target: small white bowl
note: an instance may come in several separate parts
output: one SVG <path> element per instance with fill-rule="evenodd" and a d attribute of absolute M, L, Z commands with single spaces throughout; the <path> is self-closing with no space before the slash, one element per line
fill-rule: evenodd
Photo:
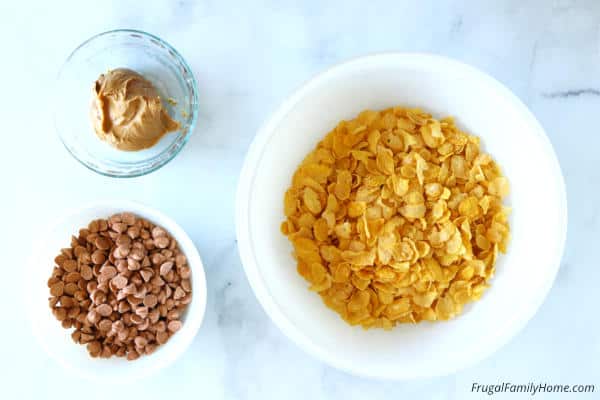
<path fill-rule="evenodd" d="M 359 58 L 327 70 L 304 85 L 282 104 L 260 129 L 249 151 L 242 170 L 237 194 L 236 217 L 238 244 L 247 277 L 258 299 L 270 317 L 283 332 L 304 350 L 332 366 L 360 376 L 387 379 L 408 379 L 445 375 L 472 365 L 496 351 L 520 330 L 539 308 L 552 285 L 563 253 L 567 223 L 565 188 L 558 161 L 542 127 L 519 99 L 497 81 L 476 69 L 456 61 L 433 55 L 392 53 Z M 399 326 L 391 331 L 351 327 L 325 306 L 318 295 L 309 291 L 306 282 L 297 274 L 290 243 L 278 230 L 283 217 L 283 196 L 299 163 L 340 120 L 353 118 L 363 109 L 382 109 L 396 105 L 419 106 L 439 117 L 453 115 L 463 129 L 482 138 L 484 148 L 496 159 L 511 183 L 510 205 L 514 208 L 510 218 L 512 238 L 507 254 L 499 257 L 496 275 L 481 300 L 466 307 L 463 314 L 452 321 Z"/>
<path fill-rule="evenodd" d="M 33 252 L 26 284 L 27 300 L 34 334 L 47 353 L 61 364 L 76 374 L 89 379 L 112 383 L 129 382 L 150 375 L 167 366 L 177 359 L 192 342 L 202 322 L 205 310 L 207 290 L 203 265 L 197 250 L 191 239 L 176 222 L 162 213 L 150 207 L 134 202 L 118 200 L 94 203 L 62 217 L 40 236 L 36 247 Z M 85 346 L 74 343 L 70 337 L 71 331 L 63 328 L 53 315 L 48 305 L 49 291 L 47 281 L 51 275 L 54 264 L 54 259 L 61 249 L 70 245 L 71 235 L 75 235 L 93 219 L 106 218 L 116 213 L 129 211 L 166 229 L 177 241 L 181 250 L 185 254 L 192 272 L 192 300 L 182 318 L 182 328 L 163 345 L 159 346 L 153 354 L 144 356 L 131 362 L 117 356 L 107 359 L 93 358 L 89 356 Z"/>

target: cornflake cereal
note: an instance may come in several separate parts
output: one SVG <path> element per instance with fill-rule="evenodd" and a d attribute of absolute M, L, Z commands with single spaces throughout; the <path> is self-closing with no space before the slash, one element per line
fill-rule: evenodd
<path fill-rule="evenodd" d="M 398 323 L 447 320 L 460 314 L 466 303 L 480 298 L 494 273 L 498 251 L 505 252 L 509 240 L 508 209 L 502 205 L 502 199 L 508 194 L 509 186 L 499 167 L 488 154 L 480 153 L 480 138 L 459 131 L 451 117 L 439 120 L 420 110 L 397 107 L 379 111 L 366 110 L 352 120 L 340 122 L 300 164 L 284 197 L 285 220 L 280 229 L 292 243 L 298 271 L 310 284 L 310 289 L 320 294 L 325 304 L 337 312 L 350 324 L 390 329 Z"/>

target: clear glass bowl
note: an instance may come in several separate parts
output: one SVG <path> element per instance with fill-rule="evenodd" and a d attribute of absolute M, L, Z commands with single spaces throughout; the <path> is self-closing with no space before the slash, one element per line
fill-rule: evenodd
<path fill-rule="evenodd" d="M 112 177 L 133 177 L 147 174 L 160 168 L 176 156 L 188 140 L 194 129 L 198 112 L 198 102 L 197 85 L 191 70 L 180 54 L 170 45 L 157 37 L 141 31 L 131 30 L 115 30 L 99 34 L 89 39 L 76 48 L 66 61 L 59 74 L 57 83 L 55 103 L 55 123 L 58 134 L 67 150 L 81 163 L 95 172 Z M 165 135 L 155 146 L 141 151 L 131 152 L 118 150 L 98 138 L 93 130 L 89 117 L 89 112 L 92 96 L 92 88 L 99 75 L 111 69 L 121 68 L 129 68 L 140 73 L 155 85 L 169 114 L 180 123 L 180 130 Z"/>

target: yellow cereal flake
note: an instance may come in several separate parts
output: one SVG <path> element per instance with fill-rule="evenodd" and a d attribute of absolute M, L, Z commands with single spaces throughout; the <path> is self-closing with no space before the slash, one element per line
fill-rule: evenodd
<path fill-rule="evenodd" d="M 294 174 L 291 185 L 284 195 L 284 221 L 279 229 L 293 244 L 298 273 L 310 283 L 309 289 L 318 293 L 326 304 L 350 324 L 370 328 L 392 329 L 396 324 L 447 320 L 458 316 L 466 303 L 478 300 L 487 288 L 494 273 L 498 252 L 505 252 L 510 238 L 507 208 L 501 202 L 509 193 L 508 181 L 492 158 L 480 150 L 480 139 L 459 130 L 451 117 L 437 120 L 422 110 L 395 107 L 380 111 L 365 110 L 352 120 L 340 122 L 303 161 Z"/>

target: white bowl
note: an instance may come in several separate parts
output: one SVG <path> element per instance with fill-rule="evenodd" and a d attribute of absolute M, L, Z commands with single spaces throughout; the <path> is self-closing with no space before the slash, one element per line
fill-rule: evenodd
<path fill-rule="evenodd" d="M 119 382 L 128 382 L 154 373 L 175 361 L 187 348 L 191 343 L 202 323 L 206 305 L 206 283 L 202 261 L 193 242 L 177 223 L 159 211 L 138 203 L 127 201 L 107 201 L 92 204 L 61 218 L 40 236 L 38 244 L 33 253 L 26 284 L 26 292 L 34 335 L 45 350 L 61 364 L 82 377 L 114 383 Z M 93 358 L 89 356 L 85 346 L 74 343 L 70 336 L 71 330 L 65 330 L 52 314 L 48 304 L 49 292 L 47 281 L 51 274 L 55 258 L 63 247 L 69 247 L 71 235 L 75 235 L 93 219 L 102 218 L 124 211 L 130 211 L 166 229 L 178 242 L 180 249 L 186 256 L 192 272 L 192 300 L 182 318 L 183 323 L 182 328 L 163 345 L 159 346 L 153 354 L 144 356 L 131 362 L 117 356 L 107 359 Z"/>
<path fill-rule="evenodd" d="M 542 303 L 556 276 L 563 251 L 567 226 L 566 199 L 563 178 L 553 149 L 541 126 L 518 98 L 494 79 L 471 67 L 456 61 L 433 55 L 392 53 L 364 57 L 333 67 L 309 81 L 284 102 L 260 129 L 249 151 L 242 170 L 237 194 L 236 217 L 238 243 L 246 275 L 258 299 L 270 317 L 283 332 L 304 350 L 332 366 L 357 375 L 386 379 L 407 379 L 445 375 L 474 364 L 493 353 L 524 327 Z M 463 129 L 482 138 L 484 147 L 497 161 L 510 181 L 511 191 L 509 202 L 513 209 L 510 221 L 513 238 L 506 255 L 499 257 L 496 276 L 480 301 L 466 307 L 464 314 L 451 321 L 398 326 L 390 332 L 349 326 L 323 304 L 319 296 L 307 289 L 307 283 L 297 274 L 290 243 L 278 230 L 283 217 L 283 196 L 299 163 L 340 120 L 352 118 L 365 109 L 381 109 L 396 105 L 419 106 L 439 117 L 453 115 Z"/>

